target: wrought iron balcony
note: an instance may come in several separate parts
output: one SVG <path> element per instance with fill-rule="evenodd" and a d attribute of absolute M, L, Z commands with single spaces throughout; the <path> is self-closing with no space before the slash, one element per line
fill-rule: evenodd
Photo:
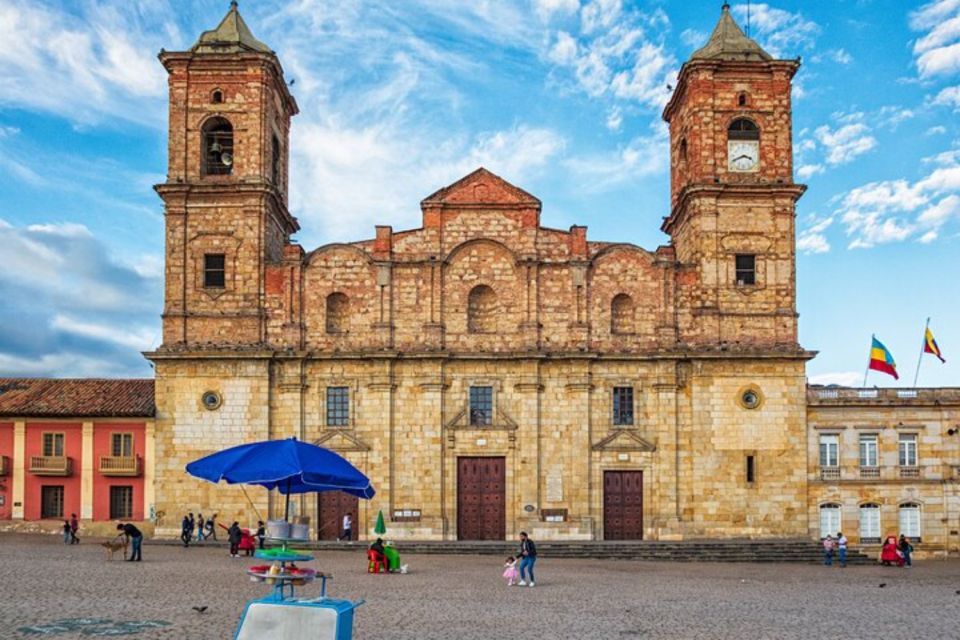
<path fill-rule="evenodd" d="M 821 480 L 827 481 L 838 480 L 840 479 L 840 466 L 834 467 L 821 467 L 820 472 Z"/>
<path fill-rule="evenodd" d="M 65 456 L 30 456 L 29 472 L 36 475 L 51 476 L 68 476 L 72 475 L 72 459 Z"/>
<path fill-rule="evenodd" d="M 109 476 L 118 476 L 133 477 L 140 476 L 142 472 L 141 458 L 138 456 L 100 456 L 99 463 L 99 470 L 102 475 Z"/>

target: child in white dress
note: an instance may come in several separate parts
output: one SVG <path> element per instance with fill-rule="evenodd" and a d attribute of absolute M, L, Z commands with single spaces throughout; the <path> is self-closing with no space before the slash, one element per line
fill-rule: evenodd
<path fill-rule="evenodd" d="M 516 559 L 512 556 L 507 558 L 504 567 L 503 578 L 507 579 L 507 586 L 513 586 L 519 578 L 519 572 Z"/>

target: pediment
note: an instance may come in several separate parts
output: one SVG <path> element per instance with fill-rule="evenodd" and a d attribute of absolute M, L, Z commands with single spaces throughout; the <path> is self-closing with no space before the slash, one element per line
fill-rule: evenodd
<path fill-rule="evenodd" d="M 353 434 L 347 431 L 332 430 L 328 430 L 315 440 L 314 444 L 339 452 L 364 452 L 370 450 L 370 446 Z"/>
<path fill-rule="evenodd" d="M 540 208 L 541 204 L 540 200 L 523 190 L 511 184 L 502 178 L 481 167 L 452 184 L 433 193 L 421 202 L 421 206 L 436 205 L 488 205 L 530 207 Z"/>
<path fill-rule="evenodd" d="M 488 431 L 495 430 L 508 430 L 512 431 L 518 428 L 517 422 L 505 412 L 498 407 L 495 411 L 494 415 L 493 424 L 487 425 L 470 425 L 468 417 L 468 412 L 465 407 L 443 426 L 445 430 L 458 430 L 471 429 Z"/>
<path fill-rule="evenodd" d="M 652 452 L 656 450 L 656 446 L 643 438 L 635 431 L 627 430 L 617 430 L 591 446 L 594 451 L 646 452 Z"/>

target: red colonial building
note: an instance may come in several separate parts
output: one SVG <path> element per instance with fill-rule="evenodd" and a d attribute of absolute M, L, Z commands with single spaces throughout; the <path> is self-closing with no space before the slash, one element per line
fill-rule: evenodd
<path fill-rule="evenodd" d="M 150 519 L 153 496 L 154 380 L 50 379 L 0 378 L 0 521 L 33 522 L 59 524 L 75 512 L 83 522 L 144 521 Z"/>

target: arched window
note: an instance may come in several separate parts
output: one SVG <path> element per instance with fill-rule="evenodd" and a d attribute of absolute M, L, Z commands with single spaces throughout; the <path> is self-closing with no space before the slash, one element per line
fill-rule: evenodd
<path fill-rule="evenodd" d="M 881 540 L 880 506 L 871 502 L 860 506 L 860 533 L 859 535 L 861 544 L 879 544 Z"/>
<path fill-rule="evenodd" d="M 469 292 L 467 309 L 468 319 L 468 332 L 473 333 L 492 333 L 496 331 L 497 296 L 493 289 L 486 285 L 477 285 Z"/>
<path fill-rule="evenodd" d="M 349 316 L 349 298 L 344 294 L 340 292 L 335 292 L 328 295 L 326 299 L 326 332 L 329 334 L 336 334 L 343 333 L 347 331 Z"/>
<path fill-rule="evenodd" d="M 211 102 L 215 104 L 219 104 L 223 102 L 223 92 L 219 89 L 215 89 L 211 95 Z"/>
<path fill-rule="evenodd" d="M 234 161 L 233 148 L 233 127 L 229 121 L 221 117 L 214 117 L 205 123 L 202 130 L 203 148 L 203 175 L 229 175 L 232 171 Z"/>
<path fill-rule="evenodd" d="M 738 106 L 742 107 L 747 105 L 747 95 L 745 92 L 741 92 L 738 96 Z"/>
<path fill-rule="evenodd" d="M 611 303 L 611 332 L 614 334 L 630 334 L 634 333 L 634 303 L 629 295 L 621 293 L 615 296 Z"/>
<path fill-rule="evenodd" d="M 913 541 L 919 540 L 921 536 L 921 506 L 916 503 L 908 502 L 900 505 L 899 510 L 899 525 L 900 533 Z"/>
<path fill-rule="evenodd" d="M 728 139 L 733 140 L 759 140 L 759 129 L 755 123 L 751 120 L 746 118 L 739 118 L 730 123 L 728 130 Z"/>
<path fill-rule="evenodd" d="M 841 524 L 841 505 L 834 503 L 829 503 L 820 505 L 820 537 L 823 538 L 828 535 L 835 536 L 838 532 L 842 531 Z"/>
<path fill-rule="evenodd" d="M 680 140 L 679 151 L 679 160 L 684 163 L 687 159 L 687 142 L 685 138 Z"/>
<path fill-rule="evenodd" d="M 279 186 L 280 182 L 280 168 L 281 156 L 280 143 L 277 136 L 273 134 L 272 139 L 271 178 L 274 185 Z"/>

